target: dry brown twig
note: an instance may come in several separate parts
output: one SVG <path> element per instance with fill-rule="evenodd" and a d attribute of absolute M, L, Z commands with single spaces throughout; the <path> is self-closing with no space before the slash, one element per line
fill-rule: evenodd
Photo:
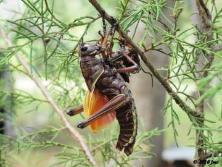
<path fill-rule="evenodd" d="M 81 147 L 83 151 L 93 166 L 97 166 L 96 162 L 84 140 L 84 139 L 76 129 L 72 127 L 68 120 L 66 118 L 63 111 L 54 100 L 46 88 L 42 83 L 41 79 L 33 72 L 31 72 L 30 67 L 25 57 L 18 54 L 14 55 L 23 67 L 25 71 L 25 72 L 34 82 L 44 96 L 47 100 L 48 102 L 56 112 L 59 116 L 63 123 L 70 133 L 73 139 L 77 140 Z M 0 34 L 3 38 L 9 47 L 13 46 L 12 45 L 12 44 L 5 32 L 0 29 Z"/>

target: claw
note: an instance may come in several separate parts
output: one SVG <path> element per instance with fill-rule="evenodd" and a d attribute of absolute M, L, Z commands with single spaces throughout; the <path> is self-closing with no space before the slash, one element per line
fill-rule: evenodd
<path fill-rule="evenodd" d="M 73 108 L 70 109 L 65 113 L 70 116 L 74 116 L 82 112 L 83 112 L 83 107 L 81 104 L 80 106 Z"/>
<path fill-rule="evenodd" d="M 67 115 L 71 116 L 75 115 L 73 109 L 71 109 L 66 112 Z"/>
<path fill-rule="evenodd" d="M 88 126 L 87 125 L 85 122 L 80 122 L 77 126 L 77 127 L 82 129 Z"/>

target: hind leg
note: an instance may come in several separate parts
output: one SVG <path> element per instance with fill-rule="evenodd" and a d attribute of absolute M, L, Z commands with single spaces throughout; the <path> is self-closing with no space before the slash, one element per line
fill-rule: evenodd
<path fill-rule="evenodd" d="M 87 127 L 90 123 L 102 117 L 102 116 L 107 114 L 113 111 L 114 111 L 119 108 L 127 102 L 127 99 L 125 95 L 124 94 L 120 94 L 116 96 L 112 99 L 97 112 L 91 116 L 86 120 L 82 122 L 77 125 L 78 128 L 83 128 Z"/>

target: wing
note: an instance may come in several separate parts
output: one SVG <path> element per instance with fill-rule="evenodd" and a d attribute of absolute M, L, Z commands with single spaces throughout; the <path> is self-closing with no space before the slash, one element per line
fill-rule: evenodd
<path fill-rule="evenodd" d="M 88 116 L 90 116 L 97 112 L 100 109 L 109 101 L 107 97 L 102 94 L 96 89 L 95 90 L 91 92 L 87 92 L 87 94 L 85 98 L 84 107 L 84 113 Z M 93 132 L 96 132 L 108 124 L 112 122 L 115 118 L 115 111 L 114 111 L 110 113 L 105 115 L 102 117 L 96 120 L 90 124 L 90 127 Z"/>

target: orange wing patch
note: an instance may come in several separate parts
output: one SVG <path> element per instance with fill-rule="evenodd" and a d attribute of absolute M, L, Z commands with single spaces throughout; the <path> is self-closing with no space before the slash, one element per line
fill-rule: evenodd
<path fill-rule="evenodd" d="M 85 98 L 84 107 L 84 112 L 87 116 L 91 116 L 92 115 L 98 111 L 109 101 L 107 97 L 102 94 L 97 90 L 95 88 L 95 90 L 91 92 L 87 92 L 87 94 Z M 115 118 L 115 111 L 113 111 L 109 113 L 94 121 L 90 124 L 90 127 L 93 132 L 96 132 L 106 125 L 112 122 Z"/>

